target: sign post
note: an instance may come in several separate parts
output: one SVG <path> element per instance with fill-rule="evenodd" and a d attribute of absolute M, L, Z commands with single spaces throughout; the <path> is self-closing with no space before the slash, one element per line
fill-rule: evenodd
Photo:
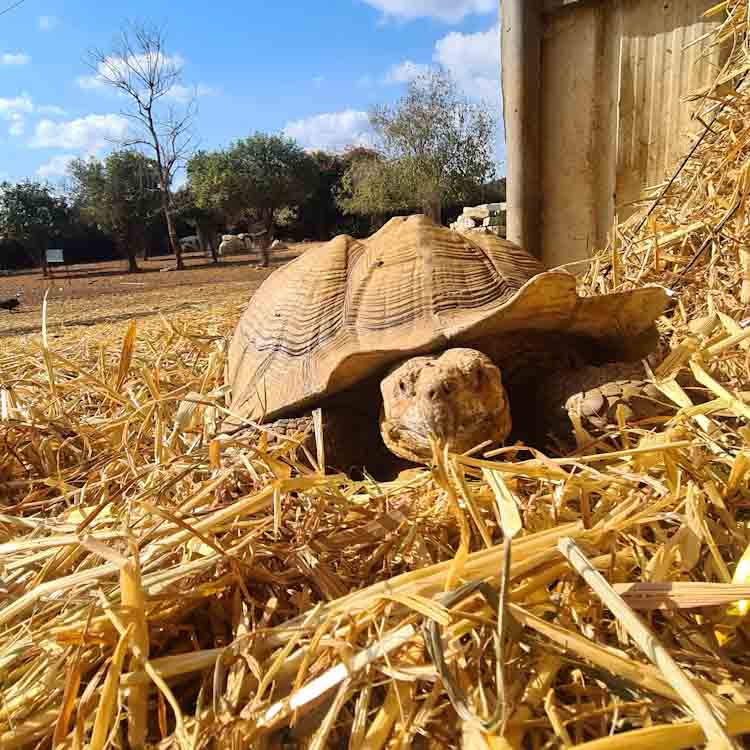
<path fill-rule="evenodd" d="M 46 252 L 46 262 L 48 267 L 54 264 L 61 265 L 66 265 L 64 258 L 64 254 L 63 249 L 48 249 Z"/>

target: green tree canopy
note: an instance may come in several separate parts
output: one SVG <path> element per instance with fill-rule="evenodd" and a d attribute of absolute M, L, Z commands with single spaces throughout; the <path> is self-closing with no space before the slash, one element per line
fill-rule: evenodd
<path fill-rule="evenodd" d="M 347 212 L 376 214 L 417 205 L 439 222 L 442 207 L 475 194 L 477 187 L 493 178 L 492 138 L 495 132 L 495 119 L 486 105 L 471 102 L 459 92 L 457 84 L 445 70 L 438 68 L 415 78 L 409 85 L 406 95 L 393 106 L 377 106 L 370 114 L 370 123 L 378 138 L 382 159 L 354 159 L 339 202 Z"/>
<path fill-rule="evenodd" d="M 192 157 L 188 164 L 188 174 L 198 207 L 218 209 L 230 223 L 250 215 L 261 220 L 271 236 L 276 213 L 283 208 L 297 206 L 313 193 L 319 181 L 319 165 L 294 140 L 281 136 L 258 133 L 237 141 L 226 150 L 212 153 L 201 152 Z"/>
<path fill-rule="evenodd" d="M 46 253 L 51 241 L 59 236 L 70 221 L 70 211 L 66 202 L 62 197 L 56 196 L 50 187 L 42 183 L 27 180 L 15 184 L 8 182 L 0 183 L 0 235 L 8 239 L 16 240 L 27 248 L 35 263 L 41 265 L 45 276 L 48 272 Z"/>
<path fill-rule="evenodd" d="M 187 171 L 190 191 L 196 207 L 209 211 L 216 211 L 221 215 L 226 223 L 231 224 L 241 219 L 248 209 L 247 197 L 244 193 L 240 177 L 233 168 L 228 152 L 221 150 L 212 152 L 199 151 L 190 158 L 187 164 Z"/>
<path fill-rule="evenodd" d="M 407 195 L 395 172 L 395 164 L 389 163 L 383 155 L 373 150 L 359 150 L 349 155 L 347 168 L 341 180 L 337 195 L 337 203 L 345 213 L 356 215 L 384 217 L 409 208 L 414 205 L 414 195 Z"/>
<path fill-rule="evenodd" d="M 130 272 L 138 270 L 136 258 L 138 250 L 145 250 L 148 230 L 158 219 L 161 208 L 158 166 L 155 161 L 134 150 L 121 150 L 109 154 L 104 161 L 93 159 L 87 160 L 77 159 L 70 164 L 69 170 L 72 180 L 72 193 L 74 204 L 81 213 L 82 217 L 113 235 L 123 254 L 128 259 Z"/>
<path fill-rule="evenodd" d="M 325 240 L 329 239 L 342 217 L 341 211 L 336 202 L 336 193 L 348 166 L 346 160 L 340 155 L 327 153 L 322 151 L 316 151 L 311 154 L 311 158 L 316 162 L 319 176 L 315 188 L 304 201 L 300 203 L 295 213 L 295 223 L 303 231 L 304 237 Z"/>

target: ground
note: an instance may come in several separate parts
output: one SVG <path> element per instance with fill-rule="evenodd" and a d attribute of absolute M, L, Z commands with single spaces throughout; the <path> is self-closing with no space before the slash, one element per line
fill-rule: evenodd
<path fill-rule="evenodd" d="M 273 254 L 270 269 L 259 268 L 257 255 L 241 255 L 223 259 L 217 264 L 196 253 L 185 254 L 187 269 L 179 272 L 173 270 L 175 263 L 173 255 L 140 262 L 142 273 L 128 275 L 126 261 L 114 261 L 71 266 L 53 270 L 53 278 L 45 279 L 39 269 L 0 277 L 0 299 L 10 298 L 22 290 L 21 305 L 16 313 L 0 310 L 0 337 L 19 336 L 40 331 L 42 301 L 47 291 L 47 317 L 50 331 L 56 335 L 74 328 L 174 313 L 191 307 L 197 309 L 218 303 L 235 303 L 241 307 L 272 270 L 319 243 L 291 244 L 288 249 Z"/>

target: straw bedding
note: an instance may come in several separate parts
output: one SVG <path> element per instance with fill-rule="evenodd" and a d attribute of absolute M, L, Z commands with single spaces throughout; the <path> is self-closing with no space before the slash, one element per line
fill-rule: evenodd
<path fill-rule="evenodd" d="M 410 471 L 388 485 L 323 474 L 290 437 L 279 441 L 263 432 L 235 444 L 214 439 L 224 415 L 227 340 L 239 316 L 237 300 L 139 323 L 113 323 L 66 334 L 5 339 L 0 362 L 0 747 L 307 747 L 636 748 L 731 747 L 750 726 L 745 602 L 750 600 L 750 427 L 747 308 L 750 280 L 746 241 L 750 158 L 750 94 L 727 86 L 706 99 L 704 119 L 721 109 L 710 132 L 642 226 L 636 217 L 620 227 L 582 284 L 591 294 L 663 280 L 680 292 L 662 331 L 673 352 L 654 376 L 665 398 L 681 406 L 676 416 L 643 424 L 615 423 L 598 436 L 578 432 L 579 448 L 573 456 L 544 455 L 514 446 L 490 456 L 454 456 L 435 446 L 435 467 Z M 707 399 L 695 406 L 671 376 L 688 368 L 705 389 Z M 746 3 L 730 3 L 721 34 L 744 33 Z M 750 64 L 740 42 L 723 77 L 736 82 Z"/>

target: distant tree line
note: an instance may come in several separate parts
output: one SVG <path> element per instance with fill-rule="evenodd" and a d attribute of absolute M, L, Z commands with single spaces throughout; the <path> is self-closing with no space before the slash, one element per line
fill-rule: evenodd
<path fill-rule="evenodd" d="M 495 178 L 492 151 L 494 120 L 486 108 L 463 99 L 449 75 L 439 69 L 412 81 L 404 98 L 393 107 L 377 107 L 369 116 L 377 139 L 374 148 L 356 147 L 341 153 L 309 152 L 286 136 L 256 133 L 215 151 L 197 151 L 184 160 L 188 181 L 179 189 L 173 190 L 174 161 L 165 174 L 165 161 L 153 146 L 149 152 L 132 143 L 100 159 L 74 160 L 69 166 L 67 184 L 61 190 L 35 180 L 0 184 L 0 269 L 40 265 L 46 275 L 46 250 L 55 247 L 65 249 L 67 263 L 123 258 L 132 272 L 139 271 L 139 259 L 174 251 L 177 237 L 197 234 L 202 250 L 216 261 L 219 236 L 262 225 L 268 242 L 276 236 L 291 240 L 325 240 L 344 233 L 359 237 L 370 235 L 392 216 L 423 212 L 447 224 L 467 205 L 505 200 L 505 180 Z M 161 52 L 161 38 L 145 35 L 140 42 Z M 158 79 L 165 71 L 147 67 L 147 80 Z M 152 81 L 145 89 L 161 91 Z"/>
<path fill-rule="evenodd" d="M 136 257 L 166 254 L 170 251 L 163 215 L 146 212 L 144 205 L 152 198 L 149 194 L 139 196 L 129 191 L 127 181 L 140 179 L 140 174 L 125 172 L 126 184 L 118 183 L 117 168 L 128 169 L 142 156 L 127 152 L 114 152 L 103 161 L 75 162 L 70 167 L 76 174 L 68 190 L 59 190 L 43 182 L 27 180 L 16 183 L 0 182 L 0 270 L 40 267 L 47 276 L 46 253 L 48 249 L 63 249 L 67 264 L 83 263 L 128 258 L 130 270 L 137 270 Z M 144 219 L 139 223 L 133 216 Z"/>

